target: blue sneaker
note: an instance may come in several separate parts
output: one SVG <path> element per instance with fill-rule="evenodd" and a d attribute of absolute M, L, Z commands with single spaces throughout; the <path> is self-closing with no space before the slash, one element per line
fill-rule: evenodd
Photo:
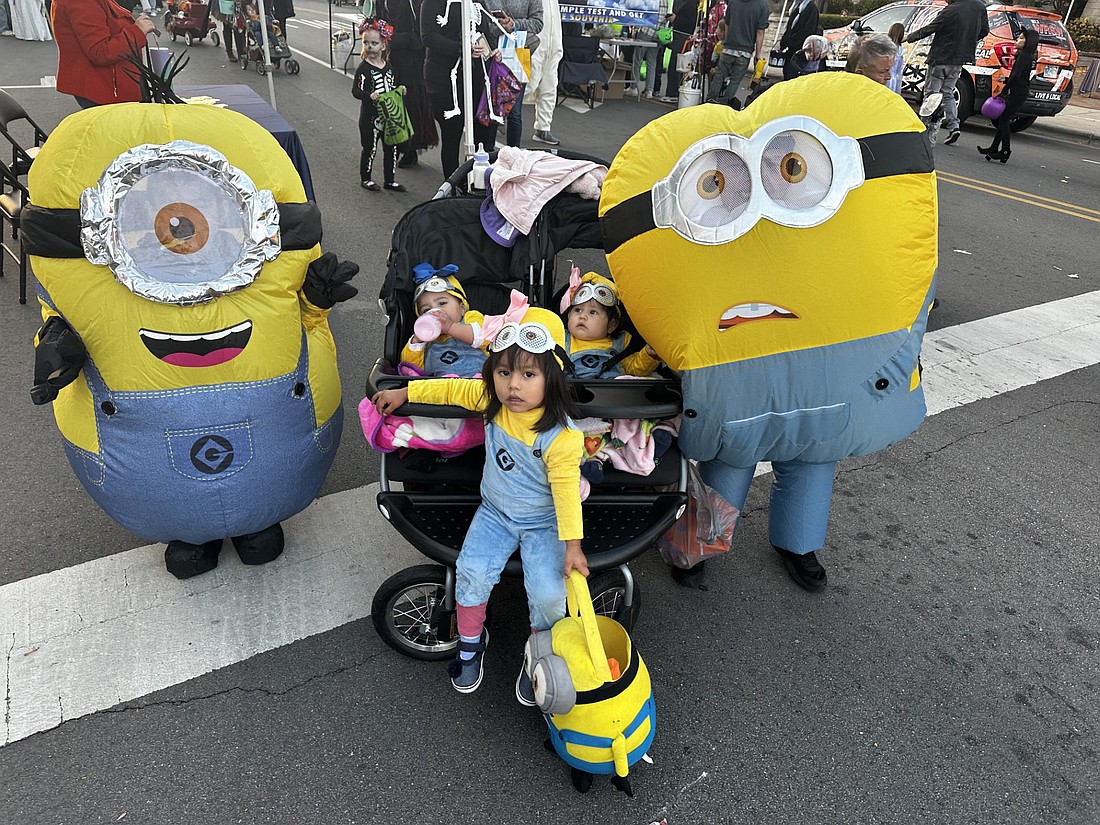
<path fill-rule="evenodd" d="M 483 656 L 488 644 L 489 636 L 487 628 L 483 628 L 481 639 L 478 643 L 468 643 L 460 640 L 458 644 L 459 653 L 465 651 L 474 653 L 472 658 L 464 660 L 457 656 L 448 666 L 448 673 L 453 687 L 458 691 L 464 693 L 471 693 L 477 690 L 482 680 L 483 672 Z"/>
<path fill-rule="evenodd" d="M 529 707 L 537 706 L 537 704 L 532 681 L 527 671 L 527 660 L 525 655 L 515 686 L 515 691 L 517 700 L 521 705 Z"/>

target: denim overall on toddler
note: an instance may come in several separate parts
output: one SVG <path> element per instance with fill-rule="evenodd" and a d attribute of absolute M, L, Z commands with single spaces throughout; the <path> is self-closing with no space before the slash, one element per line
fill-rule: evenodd
<path fill-rule="evenodd" d="M 574 372 L 574 377 L 579 379 L 614 378 L 622 375 L 621 362 L 615 364 L 604 371 L 605 364 L 625 349 L 626 343 L 626 333 L 620 333 L 611 337 L 611 346 L 607 349 L 589 349 L 574 357 L 571 348 L 571 337 L 567 331 L 565 348 L 570 354 Z"/>
<path fill-rule="evenodd" d="M 491 423 L 486 426 L 486 460 L 481 487 L 482 501 L 467 533 L 456 564 L 456 599 L 461 606 L 474 607 L 485 603 L 512 553 L 520 546 L 531 627 L 546 631 L 565 615 L 565 583 L 564 574 L 565 542 L 559 539 L 555 507 L 543 458 L 544 451 L 566 427 L 560 425 L 547 432 L 538 434 L 533 445 L 528 445 L 507 433 L 498 425 Z"/>

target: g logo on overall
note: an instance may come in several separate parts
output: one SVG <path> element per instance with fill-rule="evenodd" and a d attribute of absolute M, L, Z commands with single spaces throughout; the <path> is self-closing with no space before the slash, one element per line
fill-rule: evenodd
<path fill-rule="evenodd" d="M 190 451 L 190 457 L 192 465 L 201 472 L 210 475 L 216 475 L 228 469 L 234 460 L 234 449 L 232 443 L 225 438 L 215 435 L 205 435 L 194 442 Z"/>
<path fill-rule="evenodd" d="M 446 365 L 454 365 L 458 360 L 458 356 L 456 352 L 452 350 L 446 350 L 439 358 L 440 362 Z"/>
<path fill-rule="evenodd" d="M 515 465 L 515 461 L 507 451 L 505 448 L 500 448 L 497 452 L 495 457 L 497 465 L 504 471 L 510 471 Z"/>

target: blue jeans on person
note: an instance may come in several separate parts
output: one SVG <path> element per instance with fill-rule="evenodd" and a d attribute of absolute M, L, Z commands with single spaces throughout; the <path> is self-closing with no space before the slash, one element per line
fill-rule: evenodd
<path fill-rule="evenodd" d="M 506 145 L 513 147 L 518 147 L 521 145 L 522 133 L 522 106 L 526 84 L 521 84 L 520 91 L 513 107 L 506 118 Z"/>
<path fill-rule="evenodd" d="M 944 109 L 943 124 L 948 131 L 958 130 L 960 125 L 956 100 L 954 94 L 962 69 L 962 65 L 936 65 L 929 68 L 924 90 L 925 97 L 937 92 L 944 94 L 942 104 Z M 930 117 L 925 124 L 930 126 L 934 125 Z"/>
<path fill-rule="evenodd" d="M 559 539 L 557 523 L 551 510 L 550 518 L 525 520 L 520 512 L 513 517 L 503 513 L 492 504 L 483 500 L 475 514 L 456 562 L 456 599 L 460 605 L 471 607 L 487 603 L 492 589 L 498 581 L 508 559 L 518 546 L 521 553 L 525 589 L 527 594 L 531 627 L 538 630 L 548 630 L 565 615 L 565 586 L 564 571 L 565 543 Z"/>
<path fill-rule="evenodd" d="M 0 32 L 12 30 L 11 17 L 8 0 L 0 0 Z"/>
<path fill-rule="evenodd" d="M 769 511 L 769 537 L 772 545 L 800 555 L 819 550 L 824 546 L 836 463 L 813 464 L 793 462 L 772 462 L 774 477 L 771 491 Z M 700 472 L 705 483 L 719 492 L 730 503 L 742 511 L 756 467 L 735 468 L 713 460 L 700 463 Z"/>
<path fill-rule="evenodd" d="M 720 56 L 712 82 L 708 100 L 728 105 L 729 100 L 734 97 L 748 70 L 751 57 L 743 55 L 737 55 L 725 50 Z"/>

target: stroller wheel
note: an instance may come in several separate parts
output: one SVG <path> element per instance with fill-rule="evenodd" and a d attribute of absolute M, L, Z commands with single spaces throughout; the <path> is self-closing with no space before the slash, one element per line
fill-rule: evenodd
<path fill-rule="evenodd" d="M 398 572 L 385 581 L 377 590 L 372 603 L 372 620 L 378 634 L 387 645 L 406 656 L 422 660 L 445 660 L 453 657 L 458 638 L 453 614 L 444 609 L 446 572 L 445 568 L 437 565 L 419 565 Z"/>
<path fill-rule="evenodd" d="M 192 47 L 194 40 L 192 32 L 188 31 L 185 34 L 185 42 L 188 47 Z"/>
<path fill-rule="evenodd" d="M 267 70 L 262 58 L 255 62 L 256 72 L 261 76 L 266 76 Z"/>
<path fill-rule="evenodd" d="M 216 47 L 220 46 L 220 35 L 216 30 L 211 32 L 211 37 L 213 45 Z"/>
<path fill-rule="evenodd" d="M 239 57 L 239 63 L 243 71 L 248 69 L 249 62 L 247 55 L 243 50 Z"/>
<path fill-rule="evenodd" d="M 173 42 L 177 42 L 177 34 L 174 32 L 171 33 L 171 38 Z"/>
<path fill-rule="evenodd" d="M 292 75 L 297 75 L 300 71 L 300 65 L 298 61 L 294 59 L 287 59 L 284 64 L 284 68 L 287 74 Z"/>
<path fill-rule="evenodd" d="M 641 608 L 641 589 L 635 578 L 632 603 L 629 612 L 625 605 L 625 582 L 622 574 L 617 568 L 595 575 L 589 582 L 589 586 L 595 613 L 612 618 L 621 623 L 628 632 L 632 630 L 637 621 Z"/>

